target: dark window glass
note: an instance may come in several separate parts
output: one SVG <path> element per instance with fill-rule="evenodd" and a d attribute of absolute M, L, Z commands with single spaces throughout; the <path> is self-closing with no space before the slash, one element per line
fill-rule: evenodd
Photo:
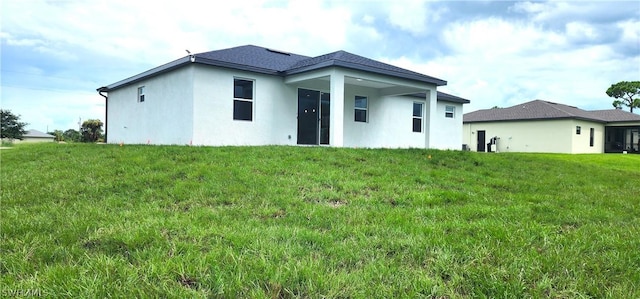
<path fill-rule="evenodd" d="M 140 102 L 144 102 L 145 100 L 145 88 L 146 87 L 142 86 L 138 88 L 138 101 Z"/>
<path fill-rule="evenodd" d="M 580 126 L 576 126 L 576 134 L 579 135 L 581 134 L 581 127 Z"/>
<path fill-rule="evenodd" d="M 252 121 L 252 109 L 253 103 L 250 101 L 234 100 L 234 120 L 245 120 Z"/>
<path fill-rule="evenodd" d="M 367 99 L 366 97 L 356 96 L 355 99 L 355 108 L 367 109 Z"/>
<path fill-rule="evenodd" d="M 355 96 L 355 100 L 354 107 L 355 110 L 354 115 L 354 121 L 359 122 L 365 122 L 367 121 L 367 117 L 368 101 L 367 97 L 359 96 Z"/>
<path fill-rule="evenodd" d="M 422 119 L 418 118 L 413 118 L 413 132 L 421 132 L 422 130 Z"/>
<path fill-rule="evenodd" d="M 446 106 L 445 109 L 445 117 L 448 118 L 454 118 L 455 108 L 454 106 Z"/>
<path fill-rule="evenodd" d="M 234 98 L 243 99 L 253 99 L 253 81 L 238 79 L 234 79 Z"/>
<path fill-rule="evenodd" d="M 356 122 L 366 122 L 366 115 L 367 111 L 366 110 L 356 109 L 354 118 Z"/>
<path fill-rule="evenodd" d="M 422 117 L 422 104 L 420 103 L 413 103 L 413 116 L 416 117 Z"/>
<path fill-rule="evenodd" d="M 423 112 L 422 110 L 423 104 L 414 102 L 413 105 L 413 132 L 422 132 L 422 118 Z"/>
<path fill-rule="evenodd" d="M 590 147 L 593 147 L 594 145 L 594 128 L 590 128 Z"/>

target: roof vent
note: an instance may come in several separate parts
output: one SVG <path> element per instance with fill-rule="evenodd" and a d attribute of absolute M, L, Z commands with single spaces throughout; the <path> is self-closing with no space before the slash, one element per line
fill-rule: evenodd
<path fill-rule="evenodd" d="M 266 50 L 270 52 L 279 54 L 284 55 L 290 56 L 292 54 L 290 53 L 278 50 L 267 48 Z"/>

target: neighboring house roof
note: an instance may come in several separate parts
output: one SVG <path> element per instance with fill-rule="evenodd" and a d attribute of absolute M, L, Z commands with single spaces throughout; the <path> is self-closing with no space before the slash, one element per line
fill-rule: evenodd
<path fill-rule="evenodd" d="M 605 110 L 598 110 L 590 111 L 593 115 L 608 122 L 640 122 L 640 115 L 633 113 L 621 110 L 622 109 L 609 109 Z"/>
<path fill-rule="evenodd" d="M 198 63 L 268 74 L 284 76 L 291 75 L 333 66 L 358 70 L 434 84 L 438 86 L 446 85 L 446 81 L 360 56 L 343 51 L 339 51 L 315 57 L 311 57 L 250 45 L 190 55 L 126 79 L 119 81 L 108 86 L 99 88 L 98 91 L 106 92 L 135 82 L 182 66 L 189 63 Z"/>
<path fill-rule="evenodd" d="M 579 119 L 604 123 L 613 122 L 636 121 L 640 121 L 640 115 L 635 114 L 617 109 L 590 111 L 580 109 L 576 107 L 542 100 L 532 101 L 506 108 L 496 108 L 480 110 L 464 114 L 463 119 L 463 123 L 503 121 L 534 120 L 563 119 Z"/>
<path fill-rule="evenodd" d="M 24 138 L 55 138 L 55 136 L 36 130 L 31 129 L 33 130 L 28 130 L 26 134 L 23 135 Z"/>

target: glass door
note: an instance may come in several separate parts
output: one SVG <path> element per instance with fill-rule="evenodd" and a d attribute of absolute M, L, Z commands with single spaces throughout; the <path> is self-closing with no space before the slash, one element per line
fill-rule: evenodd
<path fill-rule="evenodd" d="M 319 91 L 304 89 L 298 89 L 298 105 L 297 136 L 297 143 L 309 145 L 329 144 L 329 131 L 330 109 L 330 97 L 329 93 L 323 93 Z"/>

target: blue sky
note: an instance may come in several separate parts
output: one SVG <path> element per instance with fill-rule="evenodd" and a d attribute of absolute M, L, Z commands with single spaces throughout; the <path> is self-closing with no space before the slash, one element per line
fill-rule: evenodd
<path fill-rule="evenodd" d="M 96 89 L 184 56 L 186 48 L 195 53 L 250 44 L 311 56 L 342 50 L 392 64 L 449 81 L 441 90 L 472 100 L 465 108 L 465 112 L 497 106 L 505 107 L 536 99 L 552 101 L 588 109 L 610 109 L 612 100 L 605 95 L 606 88 L 618 81 L 640 81 L 640 1 L 538 1 L 534 2 L 480 1 L 361 0 L 357 1 L 196 1 L 66 0 L 2 0 L 0 31 L 1 75 L 0 106 L 20 115 L 30 129 L 45 130 L 78 128 L 78 119 L 98 118 L 104 120 L 104 99 L 96 93 Z"/>

